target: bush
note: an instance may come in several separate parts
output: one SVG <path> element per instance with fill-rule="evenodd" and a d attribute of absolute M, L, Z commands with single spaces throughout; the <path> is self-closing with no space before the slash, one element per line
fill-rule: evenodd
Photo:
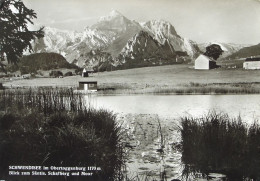
<path fill-rule="evenodd" d="M 5 106 L 1 108 L 4 112 L 0 116 L 0 178 L 8 180 L 13 179 L 8 174 L 8 165 L 29 165 L 52 166 L 82 166 L 80 167 L 94 166 L 101 167 L 102 171 L 96 172 L 90 177 L 62 177 L 52 176 L 36 176 L 44 180 L 115 180 L 120 178 L 122 165 L 124 164 L 123 149 L 120 143 L 120 128 L 115 122 L 116 117 L 113 113 L 103 110 L 95 110 L 87 108 L 83 106 L 74 106 L 82 101 L 82 96 L 76 95 L 70 90 L 54 90 L 28 90 L 23 92 L 15 91 L 12 92 L 6 91 L 0 95 L 0 100 Z M 15 178 L 21 180 L 28 180 L 29 177 L 16 176 Z"/>
<path fill-rule="evenodd" d="M 66 72 L 64 76 L 73 76 L 73 74 L 70 70 L 70 72 Z"/>
<path fill-rule="evenodd" d="M 75 72 L 76 75 L 81 75 L 83 70 L 84 69 L 76 69 Z"/>
<path fill-rule="evenodd" d="M 182 126 L 181 130 L 182 140 L 182 161 L 185 166 L 183 172 L 184 177 L 198 172 L 207 175 L 212 172 L 225 174 L 229 180 L 242 180 L 246 178 L 259 179 L 260 175 L 260 129 L 259 125 L 255 123 L 248 128 L 245 124 L 243 124 L 240 118 L 231 120 L 227 115 L 211 113 L 201 119 L 187 118 L 183 118 L 181 122 Z"/>
<path fill-rule="evenodd" d="M 62 75 L 64 74 L 60 71 L 51 71 L 49 75 L 49 76 L 54 77 L 64 76 Z"/>

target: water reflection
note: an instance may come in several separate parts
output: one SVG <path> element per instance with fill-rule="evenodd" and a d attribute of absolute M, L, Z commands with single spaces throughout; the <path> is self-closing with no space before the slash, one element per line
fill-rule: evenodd
<path fill-rule="evenodd" d="M 245 122 L 250 123 L 255 119 L 260 119 L 260 95 L 135 95 L 113 96 L 105 96 L 91 95 L 86 98 L 91 106 L 95 108 L 103 108 L 121 114 L 118 117 L 119 121 L 126 130 L 127 136 L 123 138 L 123 141 L 133 148 L 129 150 L 129 157 L 126 164 L 128 175 L 137 174 L 147 176 L 147 172 L 158 179 L 163 167 L 169 180 L 179 178 L 182 172 L 181 153 L 177 150 L 175 150 L 173 145 L 177 145 L 181 139 L 177 127 L 179 118 L 185 116 L 201 117 L 206 114 L 211 110 L 228 113 L 229 117 L 237 117 L 239 114 Z M 161 159 L 159 152 L 157 151 L 161 144 L 161 137 L 164 141 L 164 159 Z M 157 114 L 159 118 L 162 131 L 162 135 L 158 134 L 158 123 Z"/>
<path fill-rule="evenodd" d="M 247 122 L 251 122 L 256 119 L 260 119 L 260 95 L 134 95 L 112 96 L 103 96 L 93 95 L 87 98 L 90 102 L 91 105 L 95 108 L 102 108 L 107 109 L 113 111 L 117 113 L 122 113 L 126 114 L 130 113 L 139 114 L 156 114 L 160 117 L 168 117 L 177 118 L 185 116 L 190 116 L 199 117 L 209 112 L 209 110 L 215 110 L 218 112 L 223 112 L 227 113 L 232 117 L 236 117 L 239 115 Z"/>

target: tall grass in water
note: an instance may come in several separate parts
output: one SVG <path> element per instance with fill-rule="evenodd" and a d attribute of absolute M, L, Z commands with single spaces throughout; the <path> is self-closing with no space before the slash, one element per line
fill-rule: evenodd
<path fill-rule="evenodd" d="M 1 108 L 8 108 L 12 107 L 12 108 L 16 107 L 18 111 L 26 108 L 36 108 L 40 111 L 45 113 L 43 114 L 48 114 L 61 111 L 78 111 L 86 109 L 86 102 L 84 99 L 82 94 L 73 92 L 73 89 L 56 89 L 41 88 L 37 89 L 31 89 L 11 90 L 1 91 L 0 94 Z"/>
<path fill-rule="evenodd" d="M 56 176 L 42 176 L 30 177 L 16 176 L 15 179 L 24 180 L 32 179 L 51 180 L 120 180 L 121 176 L 121 169 L 124 163 L 124 155 L 123 148 L 120 142 L 121 136 L 121 132 L 120 128 L 116 123 L 116 117 L 113 113 L 103 110 L 94 110 L 86 107 L 82 96 L 74 94 L 71 90 L 43 90 L 11 91 L 2 92 L 0 96 L 1 105 L 0 114 L 0 178 L 8 180 L 15 178 L 8 175 L 8 165 L 31 165 L 54 166 L 80 166 L 84 167 L 91 166 L 101 167 L 102 171 L 94 171 L 94 176 L 72 176 L 68 177 Z"/>
<path fill-rule="evenodd" d="M 118 88 L 116 87 L 112 89 L 107 88 L 99 91 L 99 94 L 153 94 L 172 94 L 183 95 L 202 94 L 200 95 L 209 94 L 259 94 L 260 92 L 259 83 L 255 82 L 251 83 L 208 83 L 210 84 L 198 83 L 191 82 L 188 84 L 181 84 L 173 86 L 174 85 L 168 86 L 161 86 L 161 87 L 157 85 L 155 86 L 139 87 L 132 87 L 132 88 L 128 86 Z"/>
<path fill-rule="evenodd" d="M 201 173 L 205 176 L 213 172 L 221 173 L 227 175 L 228 180 L 244 180 L 248 178 L 256 180 L 260 180 L 260 129 L 259 124 L 255 123 L 250 126 L 243 124 L 240 117 L 236 119 L 230 119 L 227 115 L 223 114 L 210 113 L 201 119 L 184 117 L 181 122 L 182 126 L 181 130 L 182 142 L 182 161 L 184 164 L 183 176 L 187 177 L 196 173 Z"/>

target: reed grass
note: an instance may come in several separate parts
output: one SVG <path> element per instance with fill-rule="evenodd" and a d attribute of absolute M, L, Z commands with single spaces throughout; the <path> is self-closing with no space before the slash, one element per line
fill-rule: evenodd
<path fill-rule="evenodd" d="M 14 107 L 18 110 L 26 108 L 30 109 L 32 108 L 36 108 L 45 114 L 49 114 L 54 112 L 65 111 L 80 111 L 86 109 L 87 107 L 86 101 L 84 99 L 82 94 L 78 93 L 74 93 L 73 89 L 66 89 L 62 88 L 58 89 L 48 88 L 43 88 L 35 89 L 29 88 L 31 89 L 18 89 L 14 90 L 10 89 L 1 91 L 0 94 L 1 108 L 7 108 Z"/>
<path fill-rule="evenodd" d="M 183 176 L 187 178 L 197 173 L 201 173 L 205 176 L 211 173 L 221 173 L 227 175 L 227 180 L 245 180 L 247 179 L 260 180 L 260 125 L 256 122 L 250 126 L 243 123 L 240 117 L 236 119 L 231 119 L 225 114 L 219 114 L 212 112 L 201 118 L 196 118 L 184 117 L 181 122 L 182 128 L 181 127 L 182 145 L 182 162 L 184 163 Z"/>
<path fill-rule="evenodd" d="M 121 180 L 122 174 L 121 169 L 125 162 L 124 149 L 121 143 L 121 128 L 116 122 L 116 116 L 111 112 L 104 110 L 97 110 L 87 107 L 81 94 L 74 94 L 73 90 L 42 89 L 32 90 L 4 91 L 0 93 L 0 100 L 1 104 L 0 111 L 0 179 L 12 180 L 14 178 L 8 175 L 8 165 L 31 165 L 54 166 L 97 166 L 103 170 L 94 173 L 92 177 L 63 177 L 51 176 L 23 177 L 14 177 L 19 180 L 37 179 L 44 180 Z"/>
<path fill-rule="evenodd" d="M 136 88 L 122 85 L 120 88 L 116 87 L 112 89 L 104 89 L 99 91 L 99 94 L 166 94 L 187 95 L 193 94 L 198 95 L 206 95 L 223 94 L 260 94 L 260 87 L 258 82 L 246 83 L 241 82 L 237 83 L 213 83 L 207 84 L 192 82 L 191 82 L 187 84 L 181 84 L 174 86 L 161 86 L 157 85 L 151 86 L 145 87 L 147 86 L 139 87 L 137 86 Z"/>

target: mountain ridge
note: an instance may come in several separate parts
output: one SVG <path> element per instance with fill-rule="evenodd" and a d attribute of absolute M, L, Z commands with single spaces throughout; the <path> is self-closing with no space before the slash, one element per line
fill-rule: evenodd
<path fill-rule="evenodd" d="M 54 28 L 48 27 L 45 28 L 45 37 L 34 42 L 33 45 L 35 52 L 55 52 L 59 53 L 65 57 L 69 63 L 73 63 L 80 67 L 87 65 L 89 65 L 100 69 L 100 65 L 104 70 L 108 69 L 104 65 L 116 67 L 120 66 L 126 68 L 131 68 L 122 65 L 126 63 L 136 67 L 133 63 L 143 66 L 170 64 L 178 63 L 177 62 L 178 57 L 183 57 L 182 60 L 187 61 L 195 59 L 201 52 L 201 51 L 197 43 L 186 38 L 181 37 L 177 32 L 172 24 L 163 20 L 152 20 L 142 23 L 137 22 L 134 20 L 130 20 L 119 12 L 114 10 L 107 16 L 101 17 L 98 22 L 80 32 L 64 30 L 59 30 Z M 145 41 L 149 42 L 150 45 L 145 44 Z M 147 60 L 154 60 L 150 62 Z"/>
<path fill-rule="evenodd" d="M 241 49 L 247 46 L 251 46 L 249 45 L 244 45 L 232 43 L 224 43 L 213 41 L 215 42 L 211 42 L 199 44 L 198 45 L 201 51 L 204 52 L 206 51 L 206 47 L 210 45 L 215 44 L 219 45 L 223 51 L 222 55 L 218 58 L 221 59 L 225 59 L 231 56 L 235 53 L 239 51 Z"/>
<path fill-rule="evenodd" d="M 256 45 L 253 45 L 242 48 L 236 52 L 226 58 L 232 59 L 236 59 L 243 58 L 252 57 L 250 56 L 255 57 L 260 57 L 260 43 Z"/>

